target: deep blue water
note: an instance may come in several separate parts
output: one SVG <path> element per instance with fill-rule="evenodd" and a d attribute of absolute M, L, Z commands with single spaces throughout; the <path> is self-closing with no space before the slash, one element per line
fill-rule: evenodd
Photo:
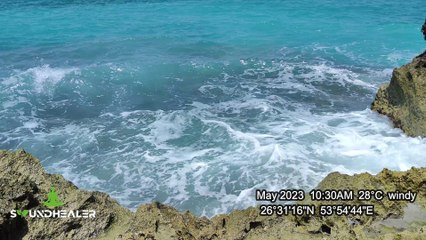
<path fill-rule="evenodd" d="M 255 204 L 253 190 L 258 187 L 273 190 L 284 188 L 312 188 L 330 171 L 352 173 L 367 171 L 375 173 L 385 167 L 392 169 L 406 169 L 412 166 L 424 166 L 425 140 L 418 138 L 407 138 L 385 118 L 368 110 L 378 86 L 390 80 L 392 68 L 408 62 L 426 47 L 419 29 L 425 18 L 423 1 L 365 1 L 312 0 L 290 1 L 105 1 L 2 0 L 0 7 L 0 149 L 24 148 L 39 158 L 49 172 L 62 174 L 80 187 L 107 192 L 126 206 L 133 208 L 142 203 L 156 200 L 199 214 L 209 215 Z"/>

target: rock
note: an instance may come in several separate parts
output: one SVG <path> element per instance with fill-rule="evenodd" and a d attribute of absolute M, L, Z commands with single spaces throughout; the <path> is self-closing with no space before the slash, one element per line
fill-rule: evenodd
<path fill-rule="evenodd" d="M 408 136 L 426 136 L 426 51 L 424 53 L 414 58 L 412 62 L 399 68 L 394 69 L 390 83 L 380 87 L 372 104 L 371 108 L 376 111 L 389 117 L 393 122 L 395 127 L 401 128 Z"/>
<path fill-rule="evenodd" d="M 413 168 L 405 172 L 396 172 L 385 169 L 375 176 L 365 173 L 351 176 L 338 173 L 331 173 L 318 185 L 318 189 L 380 189 L 384 191 L 417 191 L 416 201 L 410 204 L 405 201 L 365 201 L 333 202 L 305 200 L 299 204 L 312 204 L 318 206 L 322 204 L 371 204 L 375 206 L 375 215 L 371 217 L 363 216 L 335 216 L 325 217 L 317 215 L 311 216 L 260 216 L 258 207 L 232 211 L 228 214 L 221 214 L 209 219 L 205 217 L 197 217 L 188 212 L 181 212 L 169 206 L 157 202 L 141 205 L 134 214 L 103 193 L 80 190 L 60 175 L 46 173 L 38 160 L 22 150 L 14 152 L 0 150 L 0 239 L 117 239 L 124 240 L 149 239 L 153 240 L 174 239 L 190 240 L 255 239 L 271 240 L 280 239 L 424 239 L 426 228 L 426 168 Z M 12 218 L 10 211 L 14 209 L 37 210 L 47 209 L 43 205 L 52 186 L 56 188 L 59 199 L 65 204 L 57 208 L 70 210 L 83 209 L 96 209 L 96 217 L 92 219 L 74 218 L 38 218 L 20 217 Z"/>
<path fill-rule="evenodd" d="M 26 239 L 87 239 L 95 237 L 109 230 L 111 235 L 114 236 L 114 229 L 111 227 L 115 225 L 117 230 L 128 225 L 131 217 L 131 212 L 122 207 L 105 193 L 84 191 L 79 189 L 60 175 L 46 173 L 39 161 L 22 150 L 14 152 L 0 151 L 0 239 Z M 96 220 L 85 218 L 39 218 L 35 219 L 16 217 L 18 218 L 11 218 L 10 210 L 39 210 L 46 209 L 41 202 L 45 201 L 50 190 L 51 186 L 55 186 L 61 199 L 66 204 L 58 209 L 92 209 L 96 211 Z"/>

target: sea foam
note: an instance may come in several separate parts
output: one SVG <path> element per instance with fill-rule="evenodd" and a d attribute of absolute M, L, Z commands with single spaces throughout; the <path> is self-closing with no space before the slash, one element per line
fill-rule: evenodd
<path fill-rule="evenodd" d="M 106 83 L 93 91 L 97 78 L 91 79 L 95 70 L 107 76 L 126 73 L 125 68 L 111 69 L 111 65 L 80 68 L 52 68 L 48 66 L 37 67 L 16 73 L 3 81 L 2 91 L 7 100 L 3 104 L 1 121 L 16 120 L 16 125 L 9 124 L 0 135 L 1 146 L 10 148 L 23 147 L 37 155 L 49 171 L 60 173 L 79 186 L 88 189 L 106 191 L 126 206 L 135 209 L 139 204 L 156 200 L 173 205 L 180 209 L 190 209 L 195 213 L 209 216 L 256 204 L 253 196 L 255 189 L 279 190 L 285 188 L 311 189 L 332 170 L 351 174 L 365 172 L 376 173 L 385 167 L 397 170 L 405 170 L 412 166 L 422 166 L 422 154 L 426 149 L 424 140 L 420 138 L 407 138 L 399 129 L 395 129 L 387 118 L 369 110 L 368 105 L 379 85 L 378 81 L 372 81 L 371 76 L 376 76 L 381 79 L 390 78 L 390 70 L 353 69 L 324 62 L 306 64 L 288 61 L 246 59 L 223 67 L 223 74 L 203 80 L 200 84 L 186 84 L 184 76 L 177 87 L 183 85 L 192 89 L 174 93 L 178 95 L 155 96 L 165 101 L 172 97 L 178 100 L 189 99 L 178 107 L 166 105 L 159 109 L 124 108 L 122 104 L 148 95 L 128 95 L 132 92 L 125 87 L 115 88 L 118 80 L 114 77 L 102 79 Z M 88 94 L 97 94 L 102 87 L 111 92 L 111 101 L 95 116 L 68 119 L 68 115 L 55 114 L 43 109 L 47 106 L 61 106 L 64 111 L 91 106 L 94 97 Z M 78 90 L 79 101 L 54 100 L 63 90 Z M 208 69 L 195 65 L 193 71 L 204 71 Z M 48 91 L 66 83 L 70 87 Z M 186 91 L 192 93 L 188 96 L 179 94 Z M 241 67 L 241 71 L 232 72 Z"/>

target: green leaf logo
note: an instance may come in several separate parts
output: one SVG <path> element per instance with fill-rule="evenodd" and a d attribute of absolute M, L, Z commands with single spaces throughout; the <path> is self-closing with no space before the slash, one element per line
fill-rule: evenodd
<path fill-rule="evenodd" d="M 23 218 L 27 216 L 29 212 L 29 210 L 17 210 L 17 214 L 22 217 L 23 217 Z"/>

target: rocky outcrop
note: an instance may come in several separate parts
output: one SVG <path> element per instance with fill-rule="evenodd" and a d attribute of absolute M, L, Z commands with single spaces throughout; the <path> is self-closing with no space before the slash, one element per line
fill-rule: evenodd
<path fill-rule="evenodd" d="M 340 202 L 346 204 L 371 204 L 375 206 L 375 215 L 369 217 L 361 215 L 323 217 L 318 215 L 308 216 L 260 216 L 257 207 L 234 211 L 228 214 L 222 214 L 209 219 L 205 217 L 197 217 L 188 212 L 181 212 L 171 207 L 158 203 L 141 205 L 134 214 L 103 193 L 80 190 L 60 175 L 49 174 L 44 171 L 39 161 L 24 151 L 20 150 L 15 152 L 0 151 L 0 239 L 153 239 L 161 240 L 166 239 L 271 239 L 424 239 L 426 232 L 426 168 L 413 168 L 405 172 L 395 172 L 386 169 L 374 176 L 366 173 L 352 176 L 332 172 L 318 185 L 318 189 L 381 189 L 385 191 L 413 191 L 418 193 L 415 202 L 399 201 L 362 201 Z M 46 201 L 51 186 L 55 186 L 59 197 L 64 205 L 54 209 L 73 210 L 96 209 L 96 218 L 49 218 L 11 217 L 11 210 L 42 210 L 47 208 L 42 203 Z M 313 202 L 306 200 L 299 204 L 339 204 L 339 202 Z"/>
<path fill-rule="evenodd" d="M 426 136 L 426 52 L 414 58 L 412 62 L 399 68 L 394 69 L 390 83 L 380 87 L 372 104 L 372 109 L 380 113 L 388 116 L 393 122 L 396 127 L 400 128 L 409 136 Z"/>
<path fill-rule="evenodd" d="M 130 211 L 122 207 L 105 193 L 84 191 L 79 189 L 60 175 L 46 173 L 39 161 L 23 150 L 14 152 L 0 151 L 0 239 L 86 239 L 95 237 L 109 230 L 113 237 L 115 229 L 119 232 L 124 231 L 132 215 Z M 65 205 L 57 209 L 71 210 L 88 209 L 96 211 L 96 215 L 95 220 L 88 218 L 44 218 L 30 219 L 29 216 L 12 218 L 10 212 L 12 210 L 42 210 L 47 208 L 42 204 L 46 199 L 50 190 L 51 186 L 56 186 L 60 199 Z"/>

